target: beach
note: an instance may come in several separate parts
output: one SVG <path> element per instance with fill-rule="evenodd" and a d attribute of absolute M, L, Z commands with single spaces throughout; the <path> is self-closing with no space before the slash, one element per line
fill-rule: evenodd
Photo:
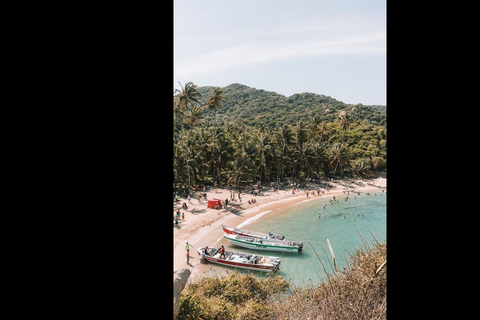
<path fill-rule="evenodd" d="M 298 188 L 290 185 L 284 188 L 276 190 L 272 187 L 260 189 L 241 190 L 241 202 L 238 197 L 238 189 L 211 188 L 197 191 L 197 196 L 206 194 L 207 200 L 193 196 L 190 200 L 182 198 L 174 204 L 174 217 L 178 209 L 185 219 L 178 219 L 178 227 L 174 224 L 174 270 L 188 268 L 191 272 L 188 282 L 196 281 L 202 277 L 212 275 L 223 275 L 227 272 L 227 268 L 218 267 L 211 264 L 201 264 L 195 248 L 203 246 L 216 247 L 223 245 L 228 249 L 228 242 L 223 237 L 222 225 L 233 227 L 240 227 L 251 222 L 257 218 L 267 218 L 279 213 L 285 208 L 306 200 L 345 194 L 349 192 L 358 192 L 362 193 L 386 191 L 386 178 L 368 179 L 349 179 L 328 181 L 328 187 L 323 184 L 308 183 L 305 188 Z M 227 208 L 207 208 L 208 200 L 219 199 L 224 204 L 225 199 L 229 199 Z M 185 246 L 187 241 L 191 246 L 189 264 L 187 260 Z M 231 200 L 231 192 L 234 192 L 235 200 Z M 185 204 L 187 209 L 181 208 Z M 243 228 L 248 230 L 248 225 Z"/>

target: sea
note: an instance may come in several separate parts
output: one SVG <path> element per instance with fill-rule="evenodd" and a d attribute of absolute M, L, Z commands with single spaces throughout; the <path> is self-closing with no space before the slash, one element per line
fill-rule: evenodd
<path fill-rule="evenodd" d="M 284 235 L 286 239 L 303 241 L 303 252 L 285 252 L 261 251 L 264 255 L 277 256 L 281 261 L 280 269 L 276 274 L 288 280 L 295 286 L 302 287 L 317 284 L 327 279 L 327 274 L 332 275 L 334 271 L 333 257 L 328 244 L 329 242 L 334 254 L 338 271 L 342 270 L 356 249 L 373 247 L 376 242 L 386 243 L 386 230 L 387 220 L 386 209 L 387 197 L 386 193 L 380 190 L 369 193 L 361 192 L 362 193 L 352 192 L 333 196 L 333 195 L 312 196 L 308 199 L 287 207 L 276 213 L 269 211 L 261 212 L 254 217 L 247 220 L 237 227 L 255 231 L 268 232 L 278 235 Z M 255 253 L 259 254 L 258 250 L 242 248 L 238 247 L 238 251 Z M 259 272 L 253 272 L 259 276 L 272 276 Z M 241 270 L 241 274 L 252 271 Z"/>

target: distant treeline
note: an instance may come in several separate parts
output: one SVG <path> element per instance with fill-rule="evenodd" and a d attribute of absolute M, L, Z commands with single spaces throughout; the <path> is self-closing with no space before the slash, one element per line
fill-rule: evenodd
<path fill-rule="evenodd" d="M 232 84 L 224 88 L 216 87 L 199 87 L 189 82 L 176 91 L 174 97 L 174 182 L 191 185 L 219 183 L 238 186 L 247 183 L 266 182 L 290 180 L 301 182 L 308 179 L 348 177 L 368 178 L 386 170 L 386 125 L 385 106 L 348 105 L 326 96 L 309 93 L 295 94 L 289 97 L 237 84 Z"/>
<path fill-rule="evenodd" d="M 221 107 L 217 111 L 217 123 L 233 122 L 247 125 L 256 126 L 262 123 L 269 128 L 278 129 L 285 124 L 295 126 L 299 121 L 316 116 L 320 117 L 321 121 L 328 122 L 337 121 L 339 111 L 347 111 L 350 121 L 364 121 L 371 124 L 386 126 L 386 106 L 368 106 L 360 104 L 352 105 L 338 101 L 328 96 L 311 93 L 292 94 L 289 98 L 277 93 L 249 87 L 238 83 L 234 83 L 223 88 L 225 100 Z M 208 96 L 213 93 L 214 87 L 198 87 L 198 91 L 202 96 L 201 102 L 206 104 Z M 215 113 L 207 108 L 204 115 L 206 125 L 214 125 L 214 117 Z"/>

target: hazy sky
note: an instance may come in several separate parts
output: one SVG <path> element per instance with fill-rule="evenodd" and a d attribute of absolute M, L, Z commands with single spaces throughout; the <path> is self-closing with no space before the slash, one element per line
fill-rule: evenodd
<path fill-rule="evenodd" d="M 178 81 L 183 85 L 190 80 L 198 86 L 226 86 L 232 83 L 239 83 L 259 89 L 276 92 L 288 96 L 296 93 L 309 92 L 326 95 L 348 104 L 386 105 L 386 0 L 191 0 L 174 0 L 174 88 L 180 88 Z"/>

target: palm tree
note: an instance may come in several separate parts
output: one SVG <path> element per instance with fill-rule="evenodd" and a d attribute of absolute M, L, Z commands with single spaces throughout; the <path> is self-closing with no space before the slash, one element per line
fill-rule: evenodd
<path fill-rule="evenodd" d="M 174 93 L 174 110 L 175 114 L 182 114 L 187 116 L 183 119 L 185 123 L 190 123 L 191 129 L 198 122 L 197 117 L 201 113 L 199 109 L 193 110 L 195 106 L 200 104 L 199 100 L 202 96 L 197 89 L 198 87 L 191 82 L 186 83 L 184 87 L 179 81 L 181 90 L 176 89 Z M 190 179 L 191 175 L 189 162 L 190 163 L 189 153 L 185 151 L 186 157 L 186 165 L 188 181 L 188 185 L 190 186 Z M 185 135 L 183 135 L 183 125 L 181 131 L 177 136 L 181 137 Z M 187 150 L 190 139 L 190 129 L 189 131 L 189 135 L 187 139 Z"/>
<path fill-rule="evenodd" d="M 294 150 L 295 156 L 294 165 L 292 169 L 292 179 L 298 173 L 302 170 L 305 164 L 305 159 L 306 149 L 304 146 L 304 144 L 307 139 L 307 123 L 303 121 L 299 121 L 296 127 L 294 127 L 295 139 L 295 143 Z M 296 168 L 300 168 L 297 170 Z"/>
<path fill-rule="evenodd" d="M 190 126 L 190 130 L 192 130 L 196 125 L 201 123 L 203 122 L 205 117 L 203 115 L 204 108 L 202 106 L 198 105 L 193 105 L 186 113 L 184 121 Z"/>
<path fill-rule="evenodd" d="M 354 177 L 359 178 L 366 178 L 370 176 L 371 174 L 371 169 L 370 171 L 371 165 L 371 161 L 368 159 L 361 158 L 363 159 L 358 159 L 352 162 L 351 169 L 354 175 Z"/>
<path fill-rule="evenodd" d="M 207 104 L 207 107 L 215 112 L 214 123 L 214 128 L 216 132 L 217 124 L 217 110 L 221 107 L 223 102 L 225 101 L 225 97 L 223 96 L 224 92 L 221 87 L 216 87 L 213 92 L 209 97 Z M 212 172 L 214 180 L 214 186 L 217 182 L 217 176 L 215 168 L 216 168 L 216 163 L 217 157 L 215 153 L 214 158 L 214 160 L 212 164 L 213 166 Z M 216 134 L 213 135 L 214 139 L 214 150 L 216 150 Z"/>
<path fill-rule="evenodd" d="M 315 115 L 315 116 L 309 118 L 308 123 L 309 121 L 309 138 L 311 139 L 317 135 L 320 131 L 320 126 L 322 122 L 321 118 L 319 115 Z"/>
<path fill-rule="evenodd" d="M 325 158 L 325 148 L 324 144 L 317 140 L 309 140 L 308 144 L 309 146 L 309 157 L 307 158 L 309 165 L 310 171 L 311 169 L 312 175 L 315 171 L 319 176 L 322 168 L 322 164 Z"/>
<path fill-rule="evenodd" d="M 195 126 L 196 125 L 202 122 L 203 122 L 203 118 L 204 118 L 202 114 L 203 110 L 203 107 L 199 105 L 193 105 L 187 112 L 185 117 L 185 121 L 190 127 L 188 131 L 187 142 L 188 143 L 190 143 L 191 139 L 191 134 Z M 187 162 L 187 167 L 188 185 L 190 188 L 191 184 L 191 178 L 190 180 L 191 175 L 190 168 L 191 170 L 190 162 L 191 158 L 187 157 L 186 162 Z M 187 153 L 187 156 L 188 156 L 192 153 Z"/>
<path fill-rule="evenodd" d="M 259 159 L 258 172 L 260 184 L 262 183 L 262 172 L 266 179 L 268 175 L 267 157 L 267 153 L 271 148 L 272 147 L 265 131 L 261 130 L 260 131 L 255 137 L 257 151 L 259 155 Z"/>
<path fill-rule="evenodd" d="M 318 134 L 320 134 L 320 140 L 323 141 L 323 137 L 326 130 L 325 122 L 322 121 L 322 117 L 318 115 L 315 116 L 310 118 L 309 119 L 309 132 L 308 130 L 309 138 L 310 140 L 314 138 Z"/>
<path fill-rule="evenodd" d="M 227 181 L 229 184 L 233 184 L 239 188 L 241 182 L 251 181 L 255 177 L 252 169 L 248 167 L 243 158 L 237 158 L 227 163 L 227 164 L 230 169 L 224 173 L 227 175 Z"/>
<path fill-rule="evenodd" d="M 181 90 L 176 89 L 175 91 L 176 95 L 175 94 L 173 98 L 178 99 L 178 106 L 180 111 L 185 112 L 191 105 L 196 104 L 200 104 L 200 103 L 199 99 L 203 96 L 199 93 L 197 89 L 198 87 L 191 82 L 186 83 L 183 87 L 179 81 L 180 87 L 181 85 Z"/>
<path fill-rule="evenodd" d="M 293 139 L 293 134 L 289 125 L 284 124 L 280 129 L 277 135 L 277 140 L 275 149 L 277 154 L 277 176 L 276 180 L 283 180 L 284 172 L 285 166 L 286 168 L 286 164 L 290 159 L 289 155 L 290 153 L 290 147 L 292 143 Z"/>
<path fill-rule="evenodd" d="M 335 174 L 338 166 L 340 166 L 341 178 L 343 175 L 343 170 L 348 164 L 348 151 L 344 144 L 342 143 L 335 143 L 330 147 L 329 151 L 330 161 L 329 165 L 332 166 L 335 164 L 334 172 L 333 173 L 333 177 L 335 177 Z"/>
<path fill-rule="evenodd" d="M 344 112 L 340 114 L 343 114 L 340 116 L 341 120 L 340 123 L 342 128 L 344 132 L 343 138 L 343 142 L 345 142 L 345 136 L 347 131 L 351 124 L 351 122 L 348 117 L 346 112 L 345 111 L 341 111 Z"/>

